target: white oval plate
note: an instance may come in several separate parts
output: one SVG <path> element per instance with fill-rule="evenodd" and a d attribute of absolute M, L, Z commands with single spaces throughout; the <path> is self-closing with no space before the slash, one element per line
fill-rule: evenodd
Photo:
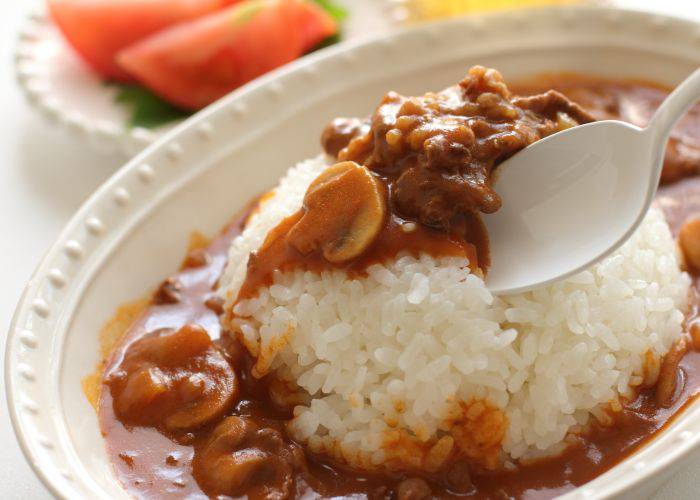
<path fill-rule="evenodd" d="M 123 498 L 127 496 L 112 473 L 95 414 L 81 391 L 80 381 L 98 362 L 98 331 L 119 304 L 144 294 L 178 266 L 191 230 L 214 234 L 250 197 L 272 186 L 290 165 L 319 151 L 318 136 L 325 122 L 338 115 L 366 116 L 388 88 L 410 94 L 441 88 L 458 80 L 470 65 L 478 63 L 500 68 L 510 80 L 546 71 L 577 71 L 617 77 L 642 77 L 673 85 L 700 65 L 700 26 L 694 23 L 630 11 L 587 8 L 566 8 L 473 17 L 426 25 L 372 41 L 330 48 L 275 72 L 239 90 L 190 119 L 123 167 L 84 204 L 47 254 L 27 286 L 13 320 L 6 350 L 6 382 L 10 413 L 23 451 L 39 476 L 56 496 L 71 498 Z M 565 497 L 569 498 L 639 497 L 659 486 L 700 443 L 700 402 L 695 402 L 652 444 L 600 477 Z"/>

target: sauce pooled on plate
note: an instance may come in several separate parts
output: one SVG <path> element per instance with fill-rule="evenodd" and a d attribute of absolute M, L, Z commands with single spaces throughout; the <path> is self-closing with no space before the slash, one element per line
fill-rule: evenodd
<path fill-rule="evenodd" d="M 234 336 L 220 330 L 221 302 L 213 291 L 226 263 L 228 246 L 246 222 L 245 213 L 206 248 L 190 252 L 181 270 L 163 283 L 140 318 L 130 327 L 107 361 L 99 405 L 100 424 L 118 476 L 130 493 L 141 498 L 194 498 L 221 495 L 271 499 L 342 496 L 407 500 L 433 497 L 552 498 L 595 478 L 644 445 L 674 417 L 700 391 L 700 354 L 693 350 L 675 349 L 664 363 L 666 373 L 657 386 L 642 389 L 635 399 L 627 402 L 610 425 L 595 424 L 561 455 L 518 465 L 514 470 L 481 470 L 457 460 L 437 472 L 361 471 L 307 452 L 290 438 L 284 427 L 300 394 L 270 375 L 259 379 L 252 372 L 254 362 Z M 362 185 L 366 203 L 355 207 L 339 225 L 352 228 L 359 213 L 369 219 L 381 213 L 383 224 L 371 226 L 372 242 L 350 260 L 343 260 L 343 253 L 355 251 L 325 234 L 317 235 L 317 242 L 285 241 L 308 211 L 295 214 L 268 237 L 269 255 L 262 248 L 248 271 L 248 294 L 268 280 L 266 259 L 283 251 L 297 256 L 297 264 L 312 269 L 336 267 L 359 273 L 374 258 L 393 255 L 401 249 L 430 250 L 437 245 L 447 254 L 470 255 L 483 265 L 478 223 L 468 232 L 462 220 L 477 221 L 479 212 L 497 209 L 500 201 L 488 182 L 496 164 L 532 140 L 588 119 L 557 94 L 539 92 L 551 88 L 592 97 L 584 103 L 593 116 L 622 109 L 635 116 L 634 109 L 653 108 L 660 100 L 648 96 L 664 95 L 656 86 L 639 83 L 605 82 L 567 76 L 516 88 L 517 94 L 537 93 L 536 98 L 503 97 L 497 84 L 482 106 L 463 86 L 446 91 L 444 97 L 408 98 L 389 94 L 370 123 L 360 120 L 337 120 L 324 133 L 324 146 L 343 163 L 326 181 Z M 700 179 L 689 177 L 661 188 L 658 200 L 675 235 L 689 215 L 700 210 Z M 700 170 L 681 131 L 676 153 L 667 157 L 665 178 L 677 178 Z M 489 111 L 497 101 L 517 114 L 519 122 Z M 413 136 L 438 148 L 430 154 L 410 147 Z M 700 113 L 697 109 L 681 127 L 688 131 L 700 126 Z M 691 329 L 698 305 L 697 299 L 686 323 Z M 466 184 L 470 189 L 457 195 L 451 189 Z M 481 156 L 490 147 L 494 155 L 490 163 Z M 322 194 L 309 205 L 329 203 Z M 492 89 L 483 81 L 485 73 L 476 79 L 484 89 Z M 430 106 L 443 106 L 451 111 L 441 114 Z M 392 169 L 391 161 L 404 165 Z M 410 179 L 422 180 L 409 187 Z"/>

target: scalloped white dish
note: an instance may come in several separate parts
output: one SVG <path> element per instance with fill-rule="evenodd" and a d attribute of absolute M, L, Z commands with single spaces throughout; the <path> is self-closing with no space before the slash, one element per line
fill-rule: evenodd
<path fill-rule="evenodd" d="M 86 142 L 97 150 L 110 152 L 117 151 L 128 157 L 133 156 L 177 126 L 181 119 L 155 128 L 128 127 L 129 109 L 115 102 L 115 97 L 118 92 L 116 87 L 108 85 L 80 59 L 63 37 L 59 30 L 44 12 L 37 12 L 27 17 L 19 33 L 15 53 L 15 70 L 19 84 L 30 103 L 48 119 L 69 131 L 78 139 Z M 344 38 L 352 38 L 372 32 L 388 31 L 392 23 L 384 20 L 386 5 L 369 0 L 356 1 L 348 8 L 352 16 L 344 22 Z M 370 25 L 363 21 L 369 18 L 377 20 Z"/>
<path fill-rule="evenodd" d="M 128 109 L 115 103 L 117 88 L 106 84 L 80 60 L 60 34 L 59 30 L 44 13 L 36 13 L 28 17 L 19 35 L 15 55 L 15 68 L 19 84 L 30 102 L 49 119 L 66 128 L 79 138 L 99 150 L 120 152 L 128 156 L 132 156 L 173 128 L 172 124 L 153 129 L 127 127 Z"/>
<path fill-rule="evenodd" d="M 421 26 L 383 38 L 327 49 L 272 73 L 244 87 L 186 121 L 124 166 L 83 205 L 41 262 L 23 294 L 12 323 L 6 350 L 7 395 L 11 417 L 25 456 L 52 493 L 63 498 L 129 498 L 112 472 L 95 413 L 81 390 L 81 379 L 92 371 L 99 358 L 98 331 L 119 304 L 141 296 L 178 266 L 192 229 L 214 235 L 251 196 L 273 185 L 289 165 L 319 152 L 318 132 L 334 116 L 365 115 L 389 87 L 412 95 L 454 83 L 472 63 L 498 67 L 509 80 L 549 71 L 575 71 L 619 78 L 638 77 L 673 85 L 700 65 L 700 24 L 636 12 L 597 8 L 541 9 L 534 14 L 523 11 L 459 19 Z M 700 451 L 700 401 L 695 401 L 653 442 L 605 474 L 565 496 L 569 498 L 637 498 L 649 494 L 682 465 L 687 455 Z"/>

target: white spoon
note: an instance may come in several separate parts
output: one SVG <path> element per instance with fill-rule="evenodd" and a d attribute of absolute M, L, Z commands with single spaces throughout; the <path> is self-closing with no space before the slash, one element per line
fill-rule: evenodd
<path fill-rule="evenodd" d="M 498 167 L 495 189 L 502 197 L 503 206 L 497 213 L 483 217 L 489 231 L 492 263 L 486 282 L 493 293 L 506 294 L 526 291 L 572 275 L 601 260 L 626 242 L 641 223 L 653 200 L 661 173 L 667 140 L 674 125 L 700 97 L 700 68 L 674 90 L 664 102 L 644 129 L 619 121 L 600 121 L 572 128 L 550 136 L 526 148 Z"/>

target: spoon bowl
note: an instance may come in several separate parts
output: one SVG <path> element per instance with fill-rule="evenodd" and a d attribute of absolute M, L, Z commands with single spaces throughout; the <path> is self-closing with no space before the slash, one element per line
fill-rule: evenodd
<path fill-rule="evenodd" d="M 487 284 L 493 293 L 506 294 L 523 292 L 572 276 L 601 260 L 623 245 L 639 226 L 652 203 L 661 173 L 667 139 L 673 126 L 700 96 L 700 70 L 697 70 L 668 97 L 645 129 L 623 122 L 611 120 L 591 123 L 568 129 L 540 140 L 518 153 L 498 167 L 494 187 L 503 200 L 503 206 L 498 212 L 484 216 L 490 239 L 492 265 L 487 276 Z"/>

